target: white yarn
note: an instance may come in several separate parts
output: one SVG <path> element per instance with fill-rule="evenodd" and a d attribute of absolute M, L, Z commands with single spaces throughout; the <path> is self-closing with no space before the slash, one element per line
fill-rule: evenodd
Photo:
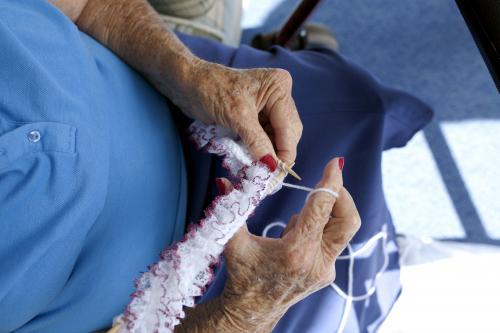
<path fill-rule="evenodd" d="M 339 260 L 353 260 L 358 257 L 369 249 L 376 245 L 379 240 L 382 240 L 382 248 L 384 255 L 384 261 L 381 267 L 377 273 L 376 273 L 372 284 L 364 294 L 354 296 L 352 293 L 346 293 L 339 287 L 336 284 L 332 283 L 331 286 L 340 296 L 346 300 L 350 299 L 353 301 L 360 301 L 365 300 L 372 296 L 376 291 L 376 284 L 381 275 L 385 272 L 389 263 L 389 254 L 387 248 L 387 233 L 384 226 L 384 230 L 378 233 L 372 237 L 359 249 L 355 252 L 352 252 L 352 247 L 347 249 L 349 254 L 336 258 Z M 351 280 L 354 278 L 350 272 L 347 279 Z"/>
<path fill-rule="evenodd" d="M 338 192 L 336 192 L 330 189 L 326 188 L 317 188 L 309 192 L 306 198 L 306 201 L 308 201 L 311 196 L 316 193 L 322 192 L 327 193 L 331 195 L 335 198 L 337 199 L 339 196 Z"/>
<path fill-rule="evenodd" d="M 285 223 L 280 221 L 276 221 L 269 224 L 263 229 L 262 233 L 263 237 L 267 237 L 269 230 L 277 226 L 282 228 L 283 229 L 287 228 Z"/>
<path fill-rule="evenodd" d="M 195 303 L 194 298 L 203 294 L 207 285 L 213 278 L 212 266 L 217 263 L 225 245 L 234 234 L 246 221 L 261 201 L 268 195 L 273 193 L 279 189 L 285 174 L 278 170 L 272 172 L 264 165 L 259 162 L 253 162 L 245 146 L 240 142 L 235 141 L 235 135 L 227 130 L 217 126 L 207 126 L 199 122 L 194 122 L 190 127 L 192 140 L 200 147 L 206 147 L 208 152 L 225 157 L 223 163 L 233 175 L 240 178 L 240 183 L 228 194 L 217 197 L 205 213 L 206 217 L 191 229 L 183 240 L 163 252 L 160 261 L 150 267 L 136 282 L 136 290 L 124 313 L 115 319 L 115 326 L 119 327 L 118 332 L 127 333 L 173 332 L 174 328 L 185 315 L 183 306 L 193 307 Z"/>
<path fill-rule="evenodd" d="M 383 230 L 372 237 L 359 249 L 353 253 L 352 247 L 349 243 L 347 247 L 348 255 L 340 256 L 336 259 L 342 260 L 349 259 L 348 278 L 348 292 L 346 293 L 337 285 L 333 282 L 329 285 L 346 301 L 341 321 L 337 332 L 342 333 L 345 328 L 350 310 L 351 310 L 353 301 L 360 301 L 365 300 L 372 296 L 376 291 L 377 282 L 388 266 L 389 262 L 389 256 L 387 248 L 387 233 L 384 225 L 384 230 Z M 367 291 L 367 292 L 361 295 L 354 296 L 352 286 L 354 278 L 354 262 L 355 258 L 374 246 L 379 240 L 382 240 L 382 246 L 384 257 L 384 262 L 380 270 L 376 273 L 371 286 Z"/>
<path fill-rule="evenodd" d="M 337 332 L 341 333 L 344 331 L 352 306 L 353 300 L 351 297 L 347 297 L 344 309 L 339 326 Z M 354 257 L 350 256 L 349 255 L 348 278 L 348 295 L 352 295 L 353 289 L 354 262 Z M 352 248 L 350 244 L 347 244 L 348 253 L 352 253 Z"/>
<path fill-rule="evenodd" d="M 314 190 L 314 189 L 309 187 L 297 185 L 283 182 L 282 185 L 282 186 L 297 189 L 307 191 L 309 192 Z"/>
<path fill-rule="evenodd" d="M 281 185 L 284 187 L 287 187 L 301 190 L 309 192 L 307 196 L 305 201 L 307 202 L 312 195 L 319 192 L 323 192 L 327 193 L 331 195 L 335 198 L 338 199 L 339 195 L 339 193 L 327 188 L 312 188 L 304 186 L 297 185 L 283 182 Z"/>

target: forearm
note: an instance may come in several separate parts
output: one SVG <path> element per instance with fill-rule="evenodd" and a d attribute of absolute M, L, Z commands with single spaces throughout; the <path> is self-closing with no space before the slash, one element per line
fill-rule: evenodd
<path fill-rule="evenodd" d="M 180 325 L 176 326 L 175 333 L 210 333 L 214 332 L 227 333 L 245 333 L 249 332 L 262 333 L 266 333 L 271 332 L 280 317 L 269 315 L 264 317 L 257 314 L 257 310 L 255 313 L 244 313 L 237 307 L 226 304 L 225 305 L 222 296 L 201 304 L 191 309 L 186 309 L 186 316 L 182 321 Z"/>
<path fill-rule="evenodd" d="M 190 80 L 192 70 L 201 60 L 193 55 L 164 24 L 159 16 L 146 0 L 82 0 L 76 1 L 58 0 L 51 1 L 62 10 L 76 23 L 80 30 L 88 34 L 106 46 L 141 73 L 163 94 L 173 100 L 180 98 L 186 88 L 182 85 Z"/>

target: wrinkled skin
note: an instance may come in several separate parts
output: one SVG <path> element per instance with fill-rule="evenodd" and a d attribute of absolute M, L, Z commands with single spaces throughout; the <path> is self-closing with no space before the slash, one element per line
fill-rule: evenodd
<path fill-rule="evenodd" d="M 231 240 L 224 251 L 228 273 L 228 278 L 222 298 L 231 319 L 241 332 L 248 332 L 251 326 L 255 332 L 269 332 L 288 308 L 300 300 L 331 283 L 335 278 L 334 264 L 337 257 L 341 253 L 360 226 L 360 218 L 354 203 L 349 193 L 342 185 L 342 177 L 337 158 L 333 160 L 326 166 L 322 179 L 316 186 L 328 188 L 340 193 L 338 199 L 327 193 L 315 193 L 308 201 L 299 214 L 293 216 L 280 239 L 265 238 L 253 235 L 244 227 Z M 231 184 L 225 178 L 226 189 L 231 190 Z"/>
<path fill-rule="evenodd" d="M 234 130 L 245 142 L 254 158 L 258 159 L 267 154 L 273 155 L 288 163 L 295 161 L 296 155 L 296 148 L 302 134 L 302 124 L 291 95 L 292 79 L 287 71 L 280 69 L 257 69 L 243 70 L 233 69 L 211 63 L 200 61 L 193 68 L 192 79 L 186 80 L 188 83 L 185 88 L 179 90 L 181 94 L 178 99 L 174 97 L 174 101 L 188 116 L 210 124 L 215 123 Z"/>
<path fill-rule="evenodd" d="M 288 72 L 281 69 L 260 69 L 238 70 L 205 61 L 192 54 L 165 25 L 159 16 L 145 0 L 49 0 L 75 22 L 79 28 L 110 48 L 125 61 L 144 75 L 159 91 L 174 102 L 186 115 L 209 124 L 218 124 L 231 129 L 240 135 L 247 145 L 252 156 L 257 159 L 269 154 L 288 163 L 295 161 L 297 145 L 302 133 L 302 125 L 291 94 L 292 80 Z"/>

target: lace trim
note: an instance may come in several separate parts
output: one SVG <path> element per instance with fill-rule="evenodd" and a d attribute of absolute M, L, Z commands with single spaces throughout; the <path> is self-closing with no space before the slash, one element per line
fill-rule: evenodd
<path fill-rule="evenodd" d="M 205 211 L 205 217 L 197 224 L 191 224 L 184 239 L 163 251 L 158 262 L 150 266 L 148 271 L 142 274 L 135 282 L 136 291 L 131 295 L 132 299 L 123 314 L 115 319 L 114 326 L 119 326 L 118 332 L 148 333 L 153 332 L 173 332 L 174 328 L 185 315 L 182 306 L 195 307 L 195 297 L 203 295 L 207 286 L 214 279 L 213 268 L 218 262 L 224 246 L 239 228 L 243 225 L 266 196 L 279 190 L 286 174 L 278 170 L 272 172 L 261 162 L 253 162 L 246 148 L 232 132 L 217 126 L 207 126 L 199 122 L 194 122 L 190 127 L 191 138 L 199 148 L 205 147 L 208 152 L 224 157 L 223 164 L 239 182 L 230 193 L 216 197 L 212 203 Z"/>

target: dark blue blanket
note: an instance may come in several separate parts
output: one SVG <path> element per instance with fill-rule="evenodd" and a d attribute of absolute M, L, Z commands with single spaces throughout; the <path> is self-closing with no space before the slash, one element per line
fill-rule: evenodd
<path fill-rule="evenodd" d="M 347 310 L 345 332 L 370 332 L 375 330 L 388 313 L 400 292 L 398 256 L 391 217 L 386 204 L 382 187 L 381 170 L 381 155 L 383 150 L 404 146 L 413 135 L 431 119 L 432 113 L 428 106 L 407 93 L 386 87 L 363 69 L 329 49 L 321 49 L 293 52 L 277 47 L 265 52 L 242 46 L 236 49 L 198 38 L 180 35 L 181 40 L 197 55 L 208 60 L 237 68 L 276 67 L 288 70 L 293 78 L 293 95 L 304 126 L 303 136 L 298 148 L 297 162 L 294 168 L 303 178 L 301 185 L 314 186 L 321 176 L 324 165 L 334 156 L 344 156 L 346 161 L 343 174 L 345 186 L 353 196 L 363 221 L 362 227 L 352 241 L 354 250 L 361 247 L 371 238 L 381 232 L 386 233 L 387 237 L 375 242 L 373 247 L 355 259 L 352 296 L 358 296 L 373 292 L 370 296 L 353 302 L 354 311 Z M 332 287 L 327 287 L 291 308 L 275 329 L 279 333 L 307 332 L 324 333 L 337 331 L 347 303 Z M 264 202 L 249 221 L 249 230 L 261 236 L 267 226 L 266 236 L 279 237 L 285 222 L 302 207 L 305 197 L 304 192 L 285 188 Z M 191 166 L 188 179 L 189 193 L 188 220 L 196 221 L 213 196 L 213 178 L 225 174 L 218 161 L 191 148 L 189 153 Z M 338 260 L 336 266 L 337 272 L 336 285 L 346 293 L 348 286 L 348 260 Z M 222 290 L 226 274 L 222 267 L 214 284 L 210 289 L 208 297 L 213 297 Z M 375 283 L 376 293 L 368 288 Z M 289 177 L 288 182 L 297 183 Z M 385 267 L 385 272 L 379 273 Z"/>

